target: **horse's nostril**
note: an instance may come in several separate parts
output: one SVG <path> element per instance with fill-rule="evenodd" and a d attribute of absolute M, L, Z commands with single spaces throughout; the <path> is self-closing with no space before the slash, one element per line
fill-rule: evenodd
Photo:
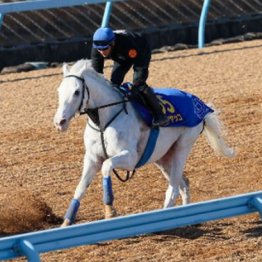
<path fill-rule="evenodd" d="M 61 126 L 65 124 L 66 120 L 67 119 L 62 119 L 59 124 L 60 126 L 61 124 Z"/>

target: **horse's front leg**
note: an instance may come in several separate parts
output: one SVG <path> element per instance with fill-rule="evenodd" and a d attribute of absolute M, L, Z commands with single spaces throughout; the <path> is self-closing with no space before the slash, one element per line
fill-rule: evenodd
<path fill-rule="evenodd" d="M 135 162 L 137 158 L 133 155 L 129 151 L 125 150 L 120 153 L 119 154 L 104 161 L 101 169 L 103 177 L 103 199 L 105 207 L 105 218 L 110 218 L 115 216 L 116 212 L 113 206 L 114 197 L 113 192 L 111 178 L 111 174 L 114 168 L 115 169 L 121 169 L 130 171 L 134 170 L 136 162 Z"/>
<path fill-rule="evenodd" d="M 91 183 L 99 168 L 99 166 L 93 161 L 88 157 L 88 154 L 86 154 L 84 160 L 84 165 L 81 178 L 79 183 L 75 191 L 74 196 L 65 215 L 63 224 L 61 225 L 62 227 L 70 225 L 74 222 L 76 215 L 80 205 L 80 202 L 83 197 L 85 193 L 85 192 Z"/>

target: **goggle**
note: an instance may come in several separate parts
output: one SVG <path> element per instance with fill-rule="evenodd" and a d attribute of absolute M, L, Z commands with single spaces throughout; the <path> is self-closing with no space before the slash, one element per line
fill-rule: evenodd
<path fill-rule="evenodd" d="M 108 47 L 101 48 L 97 48 L 98 51 L 103 51 L 107 50 L 110 46 L 106 46 Z"/>
<path fill-rule="evenodd" d="M 111 43 L 108 41 L 95 41 L 93 42 L 95 46 L 107 46 Z"/>
<path fill-rule="evenodd" d="M 113 41 L 93 41 L 93 47 L 100 51 L 102 51 L 107 50 L 110 46 L 112 42 Z"/>

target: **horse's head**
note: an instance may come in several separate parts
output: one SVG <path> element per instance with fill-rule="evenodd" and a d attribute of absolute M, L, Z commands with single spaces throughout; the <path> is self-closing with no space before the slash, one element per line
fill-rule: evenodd
<path fill-rule="evenodd" d="M 55 115 L 54 120 L 54 124 L 56 128 L 60 131 L 66 131 L 69 125 L 70 120 L 74 117 L 76 113 L 80 111 L 83 104 L 88 98 L 88 89 L 84 89 L 86 88 L 84 80 L 79 73 L 71 73 L 67 64 L 63 64 L 63 73 L 64 77 L 58 89 L 58 108 Z"/>
<path fill-rule="evenodd" d="M 54 118 L 54 124 L 57 129 L 61 131 L 67 130 L 70 120 L 74 117 L 77 112 L 86 112 L 86 109 L 91 108 L 99 108 L 99 106 L 116 102 L 122 97 L 119 92 L 111 88 L 109 81 L 105 79 L 103 75 L 96 72 L 93 68 L 91 64 L 91 60 L 79 60 L 69 69 L 68 65 L 66 64 L 63 65 L 63 71 L 64 77 L 58 89 L 58 93 L 59 103 L 57 111 Z"/>

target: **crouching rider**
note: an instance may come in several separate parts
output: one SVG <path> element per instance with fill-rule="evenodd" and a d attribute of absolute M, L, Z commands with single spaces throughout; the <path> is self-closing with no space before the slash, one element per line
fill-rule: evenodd
<path fill-rule="evenodd" d="M 91 57 L 93 68 L 98 72 L 103 74 L 104 64 L 104 59 L 111 59 L 114 61 L 111 76 L 111 81 L 113 86 L 118 88 L 122 83 L 126 74 L 132 66 L 134 71 L 133 78 L 134 91 L 139 93 L 143 98 L 151 111 L 153 115 L 153 121 L 152 126 L 163 126 L 167 125 L 169 121 L 162 111 L 160 104 L 153 91 L 146 83 L 148 76 L 149 70 L 148 70 L 151 58 L 151 49 L 148 42 L 142 35 L 124 30 L 119 30 L 113 31 L 109 28 L 103 27 L 97 29 L 93 36 L 93 46 L 91 52 Z"/>

